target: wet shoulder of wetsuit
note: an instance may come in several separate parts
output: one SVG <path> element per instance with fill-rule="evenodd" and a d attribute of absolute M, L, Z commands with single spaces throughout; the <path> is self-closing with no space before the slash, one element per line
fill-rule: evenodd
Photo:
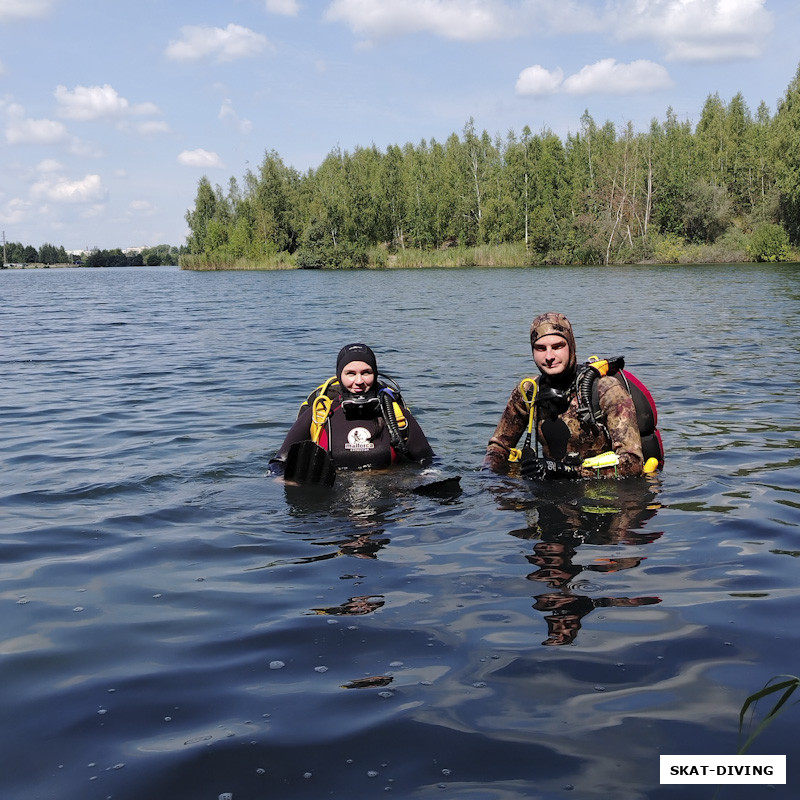
<path fill-rule="evenodd" d="M 405 453 L 407 458 L 412 461 L 425 464 L 430 463 L 435 455 L 421 427 L 407 407 L 403 406 L 403 413 L 408 423 L 407 436 L 405 443 Z"/>
<path fill-rule="evenodd" d="M 528 424 L 529 416 L 529 409 L 522 395 L 519 385 L 515 385 L 497 427 L 489 441 L 483 466 L 496 472 L 503 473 L 508 471 L 508 459 L 511 449 L 515 447 L 519 441 Z"/>

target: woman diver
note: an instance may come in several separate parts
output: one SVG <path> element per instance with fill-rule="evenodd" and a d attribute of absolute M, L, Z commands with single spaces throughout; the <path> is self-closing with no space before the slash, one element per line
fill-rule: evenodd
<path fill-rule="evenodd" d="M 277 453 L 270 462 L 270 471 L 275 474 L 294 472 L 292 451 L 311 441 L 328 453 L 335 466 L 352 469 L 388 467 L 402 459 L 412 462 L 427 463 L 433 459 L 433 452 L 421 428 L 404 404 L 397 385 L 389 379 L 379 379 L 376 356 L 366 344 L 355 343 L 344 346 L 337 356 L 336 375 L 312 393 L 301 407 L 298 417 Z"/>

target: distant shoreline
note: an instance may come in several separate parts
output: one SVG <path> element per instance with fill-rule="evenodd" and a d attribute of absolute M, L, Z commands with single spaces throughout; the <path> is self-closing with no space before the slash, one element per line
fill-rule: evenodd
<path fill-rule="evenodd" d="M 744 249 L 716 247 L 707 245 L 685 246 L 673 252 L 668 260 L 654 258 L 637 261 L 625 261 L 602 264 L 540 262 L 522 247 L 488 246 L 460 247 L 438 250 L 407 250 L 391 254 L 383 248 L 370 248 L 364 266 L 335 267 L 322 265 L 315 267 L 299 266 L 291 255 L 284 253 L 259 260 L 208 257 L 203 255 L 183 255 L 179 260 L 180 269 L 188 271 L 216 271 L 335 270 L 452 269 L 460 269 L 473 267 L 530 268 L 557 266 L 652 266 L 748 263 L 756 263 Z M 783 262 L 800 262 L 800 252 L 791 249 Z"/>
<path fill-rule="evenodd" d="M 122 266 L 118 267 L 94 266 L 88 266 L 84 264 L 78 264 L 60 263 L 54 264 L 32 263 L 27 264 L 13 263 L 2 265 L 2 269 L 15 270 L 31 270 L 54 269 L 81 269 L 85 268 L 92 269 L 101 269 L 112 268 L 127 269 L 131 267 Z M 140 265 L 146 267 L 149 265 Z"/>

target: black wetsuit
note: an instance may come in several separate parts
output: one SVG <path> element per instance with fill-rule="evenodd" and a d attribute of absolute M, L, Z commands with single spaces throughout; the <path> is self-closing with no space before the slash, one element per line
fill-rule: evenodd
<path fill-rule="evenodd" d="M 369 468 L 387 468 L 402 456 L 392 447 L 390 432 L 379 409 L 375 409 L 373 413 L 348 416 L 342 407 L 340 397 L 334 402 L 318 443 L 329 452 L 337 466 L 350 469 Z M 408 409 L 403 408 L 403 414 L 408 424 L 403 455 L 412 462 L 428 462 L 433 458 L 433 452 L 422 430 Z M 312 407 L 307 407 L 301 413 L 287 435 L 280 449 L 272 461 L 285 461 L 289 449 L 294 443 L 311 439 L 310 429 L 312 420 Z"/>

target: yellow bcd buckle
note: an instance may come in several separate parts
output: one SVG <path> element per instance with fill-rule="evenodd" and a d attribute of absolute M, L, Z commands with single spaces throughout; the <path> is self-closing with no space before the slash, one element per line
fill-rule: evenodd
<path fill-rule="evenodd" d="M 608 451 L 593 457 L 589 457 L 582 462 L 581 467 L 596 469 L 607 467 L 617 466 L 619 462 L 619 459 L 616 453 L 612 451 Z"/>

